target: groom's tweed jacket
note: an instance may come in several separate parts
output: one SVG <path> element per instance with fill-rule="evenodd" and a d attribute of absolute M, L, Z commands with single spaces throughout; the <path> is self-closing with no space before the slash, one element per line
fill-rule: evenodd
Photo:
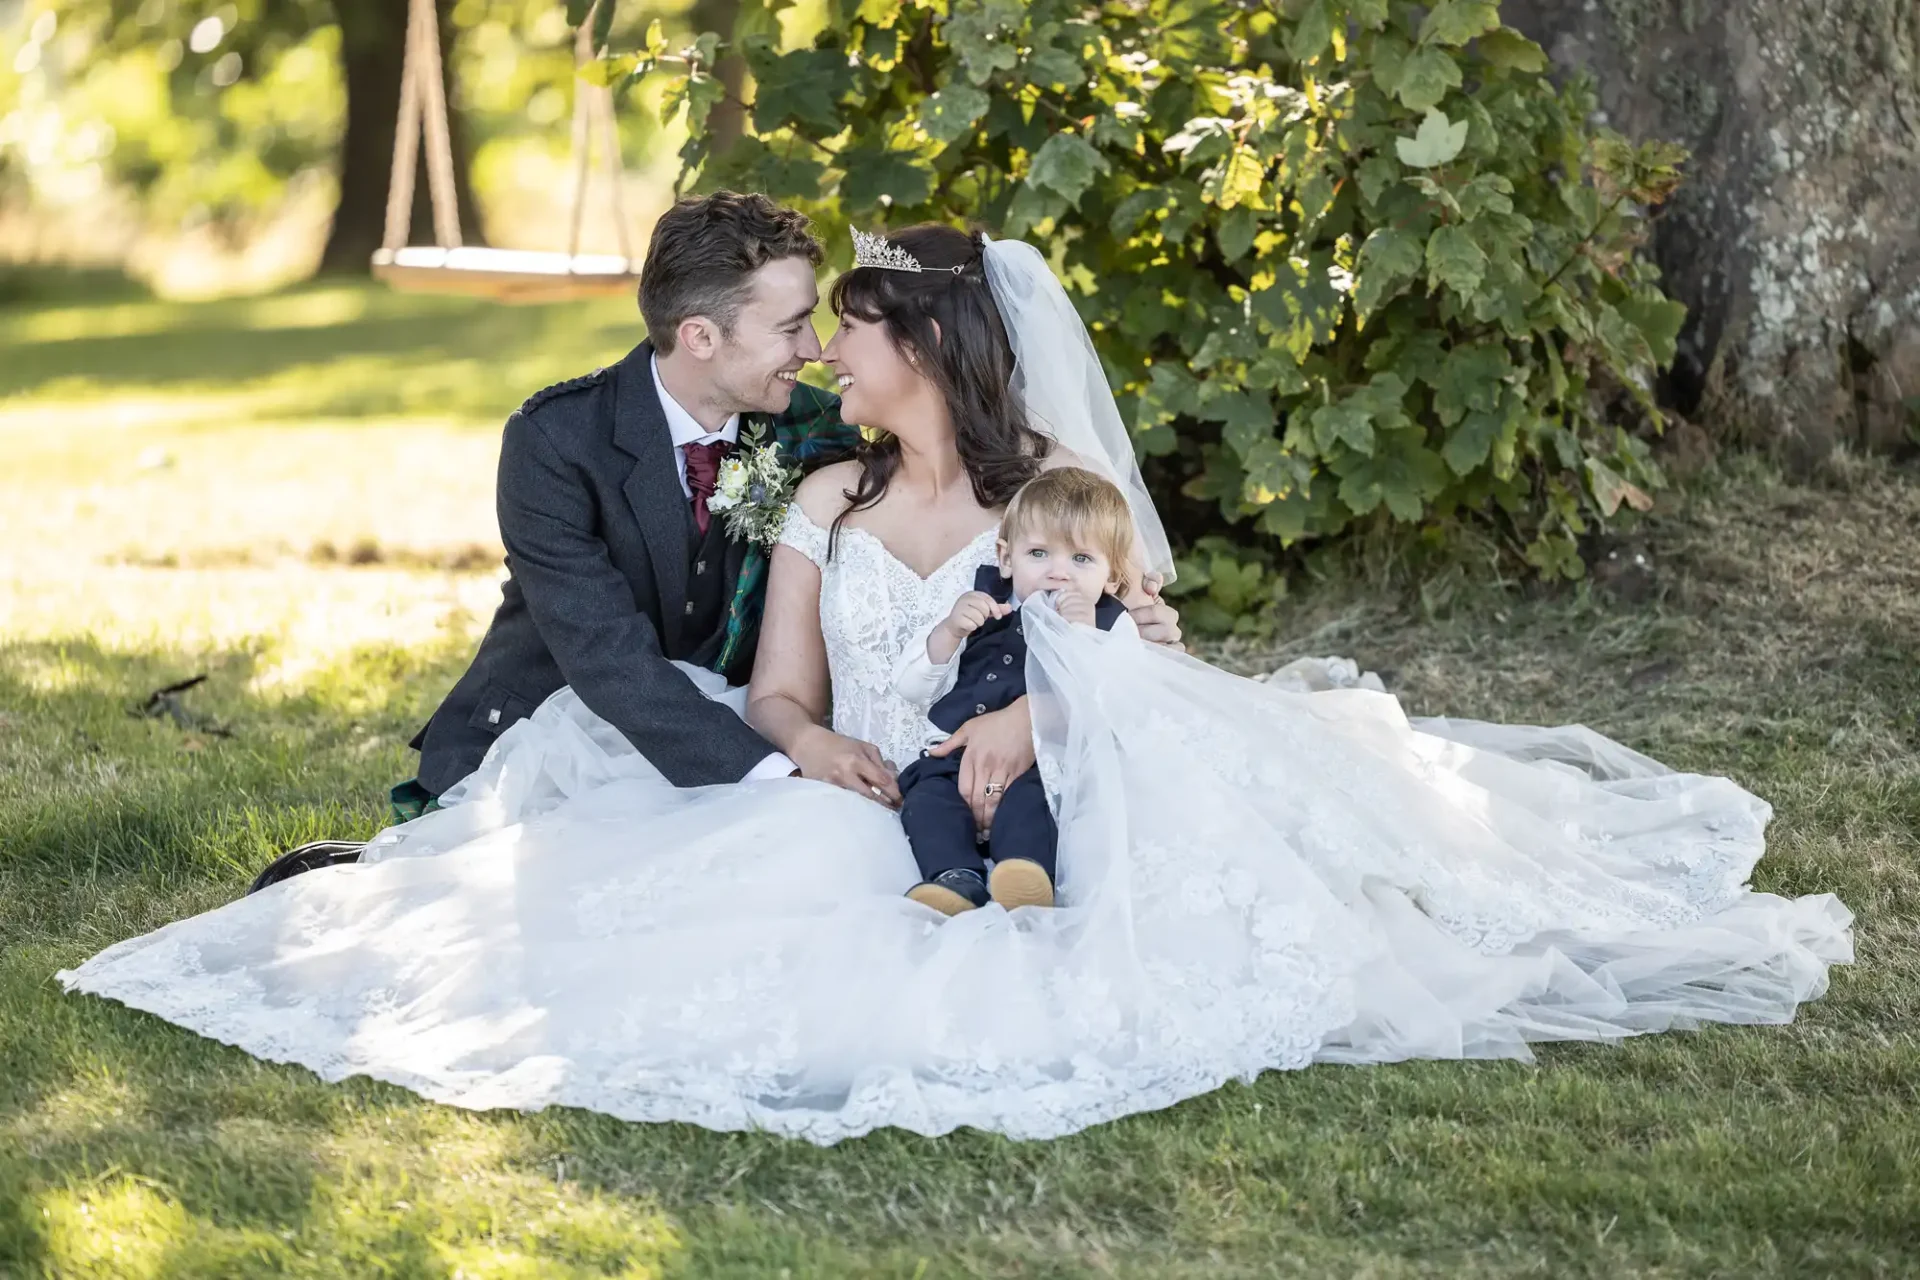
<path fill-rule="evenodd" d="M 719 586 L 729 600 L 718 632 L 684 635 L 693 575 L 697 537 L 675 463 L 671 434 L 651 376 L 652 344 L 643 343 L 619 363 L 534 394 L 506 422 L 499 468 L 497 506 L 508 571 L 502 601 L 472 664 L 412 744 L 422 751 L 418 782 L 436 795 L 477 767 L 495 738 L 563 685 L 571 685 L 591 711 L 613 724 L 677 786 L 736 782 L 773 750 L 736 715 L 703 696 L 668 660 L 680 659 L 711 667 L 738 684 L 750 673 L 768 567 L 764 551 L 729 542 Z M 747 416 L 741 430 L 763 421 L 789 460 L 809 469 L 850 453 L 858 435 L 839 421 L 837 398 L 804 384 L 796 387 L 788 412 L 776 417 Z"/>

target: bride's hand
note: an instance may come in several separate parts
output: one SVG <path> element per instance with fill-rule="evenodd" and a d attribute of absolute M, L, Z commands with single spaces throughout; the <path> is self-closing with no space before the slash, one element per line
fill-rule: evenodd
<path fill-rule="evenodd" d="M 804 777 L 834 784 L 897 809 L 901 802 L 895 774 L 875 746 L 819 727 L 797 743 L 789 753 Z"/>
<path fill-rule="evenodd" d="M 974 813 L 978 831 L 988 833 L 1006 787 L 1033 767 L 1036 761 L 1030 708 L 1024 696 L 1002 710 L 979 715 L 960 726 L 959 730 L 929 753 L 939 758 L 965 747 L 958 778 L 959 791 Z"/>
<path fill-rule="evenodd" d="M 1141 639 L 1156 644 L 1184 651 L 1178 612 L 1160 598 L 1159 592 L 1163 584 L 1159 574 L 1148 573 L 1138 588 L 1124 601 L 1136 625 Z"/>

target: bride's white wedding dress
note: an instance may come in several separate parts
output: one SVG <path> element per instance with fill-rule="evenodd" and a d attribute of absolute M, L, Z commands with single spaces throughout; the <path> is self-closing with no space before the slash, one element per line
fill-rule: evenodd
<path fill-rule="evenodd" d="M 1394 699 L 1316 663 L 1262 685 L 1180 655 L 1063 622 L 1039 603 L 1029 606 L 1030 676 L 1042 767 L 1060 804 L 1062 907 L 981 910 L 948 920 L 903 899 L 915 869 L 895 816 L 857 794 L 798 779 L 679 791 L 565 690 L 504 736 L 447 809 L 384 833 L 363 864 L 313 872 L 105 951 L 62 979 L 273 1060 L 302 1063 L 329 1080 L 364 1073 L 465 1108 L 581 1106 L 627 1118 L 766 1129 L 828 1143 L 889 1124 L 932 1135 L 963 1125 L 1040 1138 L 1175 1102 L 1274 1067 L 1526 1054 L 1531 1040 L 1605 1040 L 1708 1020 L 1783 1023 L 1850 955 L 1849 912 L 1829 895 L 1787 900 L 1743 887 L 1762 850 L 1768 806 L 1725 779 L 1680 775 L 1587 731 L 1406 720 Z M 985 534 L 923 581 L 865 531 L 845 529 L 830 560 L 825 533 L 795 509 L 783 539 L 818 563 L 837 728 L 904 764 L 919 748 L 923 720 L 890 691 L 902 647 L 949 608 L 993 550 Z"/>

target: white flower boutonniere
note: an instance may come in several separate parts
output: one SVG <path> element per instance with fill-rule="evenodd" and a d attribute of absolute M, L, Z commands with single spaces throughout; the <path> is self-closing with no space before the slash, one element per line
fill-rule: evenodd
<path fill-rule="evenodd" d="M 740 447 L 722 463 L 714 492 L 708 500 L 708 510 L 725 515 L 729 536 L 737 540 L 769 548 L 778 540 L 800 472 L 783 461 L 776 443 L 767 439 L 764 424 L 757 424 L 741 438 Z"/>

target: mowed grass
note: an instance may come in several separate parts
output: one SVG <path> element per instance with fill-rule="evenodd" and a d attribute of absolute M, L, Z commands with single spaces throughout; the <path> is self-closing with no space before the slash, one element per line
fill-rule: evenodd
<path fill-rule="evenodd" d="M 1858 913 L 1859 960 L 1790 1028 L 1717 1028 L 1606 1047 L 1549 1047 L 1538 1064 L 1430 1064 L 1278 1074 L 1052 1143 L 882 1133 L 824 1150 L 770 1137 L 622 1123 L 587 1113 L 467 1114 L 365 1080 L 331 1087 L 103 1001 L 62 995 L 51 975 L 114 941 L 229 900 L 285 844 L 377 828 L 386 786 L 411 771 L 404 742 L 461 668 L 495 595 L 492 463 L 500 418 L 530 390 L 619 356 L 637 336 L 630 304 L 519 310 L 337 287 L 191 307 L 138 301 L 0 310 L 0 885 L 0 1276 L 945 1276 L 1906 1275 L 1920 1267 L 1920 650 L 1920 478 L 1880 464 L 1845 467 L 1817 485 L 1789 485 L 1758 464 L 1729 461 L 1622 548 L 1634 604 L 1605 591 L 1542 594 L 1451 583 L 1404 594 L 1328 582 L 1303 593 L 1276 643 L 1217 652 L 1250 672 L 1302 653 L 1346 652 L 1384 673 L 1414 711 L 1591 725 L 1683 767 L 1728 773 L 1773 801 L 1779 814 L 1758 884 L 1779 893 L 1836 892 Z M 156 688 L 205 671 L 176 720 L 129 715 Z"/>

